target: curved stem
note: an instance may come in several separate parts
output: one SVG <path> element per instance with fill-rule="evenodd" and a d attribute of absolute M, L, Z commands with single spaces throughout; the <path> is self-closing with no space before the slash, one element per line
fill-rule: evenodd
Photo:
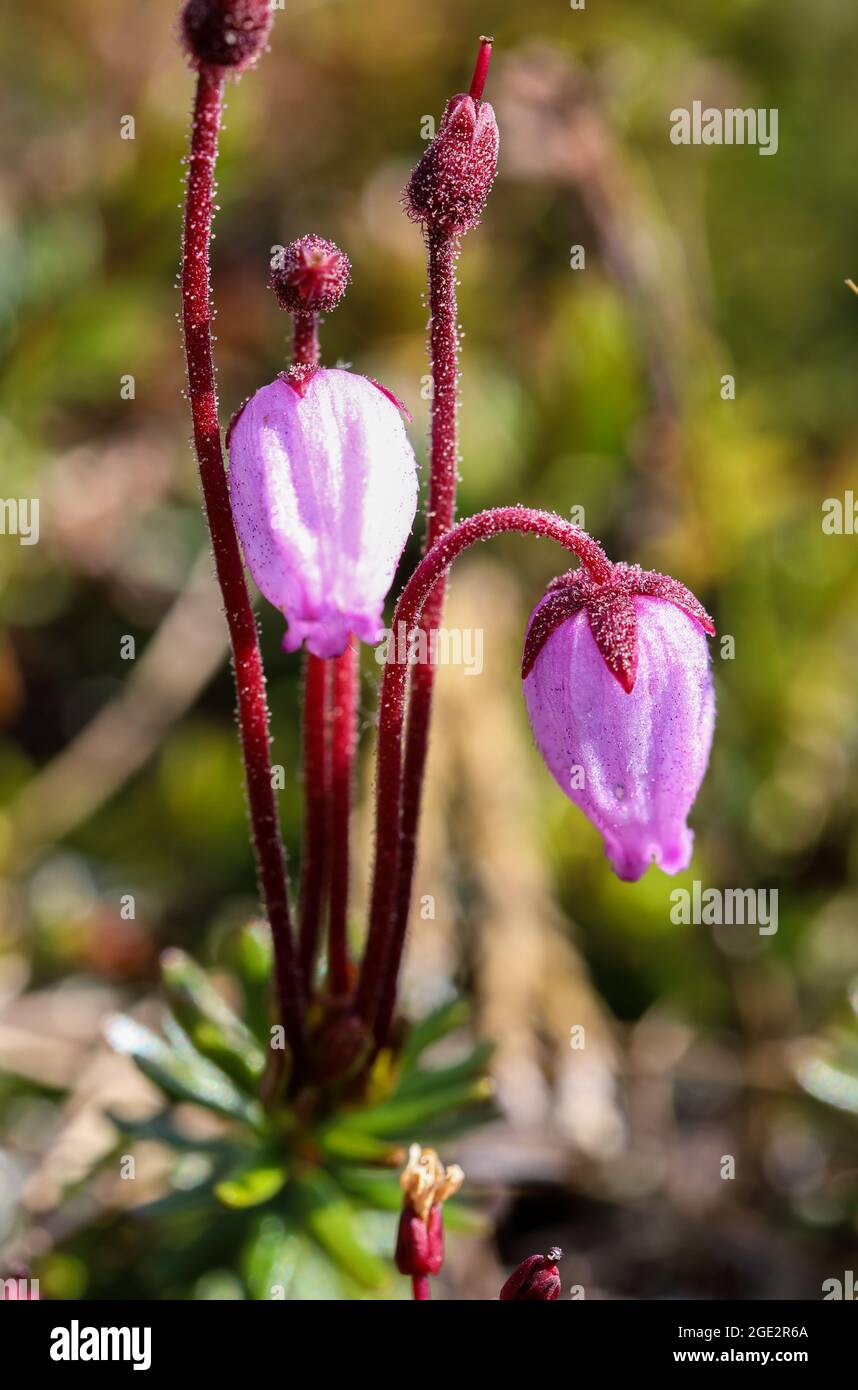
<path fill-rule="evenodd" d="M 212 349 L 209 258 L 213 197 L 213 179 L 221 111 L 222 81 L 203 68 L 199 73 L 193 114 L 184 219 L 181 281 L 183 333 L 194 438 L 206 514 L 229 632 L 238 702 L 238 719 L 253 841 L 262 900 L 272 930 L 279 1011 L 290 1046 L 298 1059 L 303 1053 L 303 1005 L 298 964 L 293 943 L 285 863 L 271 772 L 269 727 L 264 676 L 256 626 L 232 517 L 220 435 Z"/>
<path fill-rule="evenodd" d="M 347 938 L 347 918 L 349 883 L 349 828 L 359 686 L 359 650 L 355 639 L 351 638 L 345 652 L 333 661 L 333 678 L 330 699 L 331 741 L 330 900 L 329 917 L 329 989 L 334 996 L 347 994 L 350 983 Z"/>
<path fill-rule="evenodd" d="M 394 912 L 396 902 L 402 786 L 402 739 L 407 663 L 396 661 L 396 652 L 385 667 L 380 698 L 376 790 L 376 847 L 367 942 L 356 998 L 358 1010 L 368 1027 L 372 1027 L 379 1047 L 385 1041 L 393 1011 L 397 979 L 405 936 L 405 924 Z M 396 633 L 402 623 L 407 634 L 420 619 L 429 598 L 455 558 L 474 543 L 510 531 L 552 539 L 576 555 L 598 581 L 606 582 L 613 568 L 599 544 L 584 531 L 556 515 L 517 505 L 482 512 L 458 524 L 439 539 L 415 569 L 397 604 L 391 626 Z"/>

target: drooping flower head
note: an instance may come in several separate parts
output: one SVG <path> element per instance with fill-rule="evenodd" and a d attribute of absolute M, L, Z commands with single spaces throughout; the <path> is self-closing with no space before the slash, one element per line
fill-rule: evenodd
<path fill-rule="evenodd" d="M 535 1254 L 524 1260 L 508 1278 L 499 1294 L 499 1301 L 557 1301 L 561 1296 L 561 1283 L 558 1263 L 562 1257 L 562 1251 L 557 1247 L 551 1247 L 545 1255 Z"/>
<path fill-rule="evenodd" d="M 180 23 L 183 42 L 193 66 L 208 69 L 222 76 L 241 73 L 254 64 L 264 49 L 271 29 L 273 14 L 270 0 L 187 0 L 181 14 Z"/>
<path fill-rule="evenodd" d="M 344 651 L 350 631 L 369 644 L 380 640 L 382 608 L 416 513 L 418 469 L 395 398 L 368 378 L 338 369 L 297 368 L 257 391 L 234 419 L 228 436 L 230 493 L 235 524 L 247 564 L 261 593 L 285 615 L 288 625 L 283 645 L 287 651 L 297 650 L 304 641 L 312 654 L 329 658 Z"/>
<path fill-rule="evenodd" d="M 397 1267 L 402 1274 L 414 1277 L 438 1274 L 443 1264 L 444 1248 L 442 1204 L 459 1190 L 464 1180 L 464 1173 L 460 1167 L 452 1165 L 445 1168 L 434 1149 L 424 1149 L 418 1144 L 411 1144 L 408 1162 L 400 1177 L 404 1198 L 398 1231 L 395 1256 Z"/>
<path fill-rule="evenodd" d="M 555 781 L 601 833 L 608 858 L 619 878 L 636 881 L 653 861 L 670 875 L 688 867 L 694 837 L 685 822 L 706 770 L 714 726 L 714 696 L 706 634 L 714 631 L 713 623 L 695 597 L 673 578 L 618 563 L 603 581 L 582 568 L 556 579 L 530 618 L 522 666 L 525 699 L 536 742 Z"/>
<path fill-rule="evenodd" d="M 483 37 L 469 93 L 453 96 L 448 103 L 437 132 L 412 173 L 403 195 L 404 210 L 411 219 L 422 224 L 426 232 L 446 236 L 458 236 L 478 225 L 496 174 L 499 144 L 499 131 L 492 106 L 481 98 L 493 41 Z"/>

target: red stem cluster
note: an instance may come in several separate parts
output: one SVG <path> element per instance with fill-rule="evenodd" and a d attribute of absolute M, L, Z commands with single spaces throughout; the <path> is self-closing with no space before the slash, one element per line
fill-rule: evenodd
<path fill-rule="evenodd" d="M 222 80 L 204 67 L 199 72 L 193 114 L 184 219 L 181 282 L 183 332 L 194 440 L 206 513 L 229 632 L 238 704 L 238 719 L 252 833 L 260 890 L 273 935 L 277 992 L 281 1020 L 294 1055 L 299 1060 L 304 1052 L 303 1000 L 298 962 L 293 940 L 285 862 L 271 768 L 269 726 L 264 675 L 256 627 L 232 517 L 220 435 L 212 349 L 209 258 L 213 202 L 213 184 L 222 102 Z"/>
<path fill-rule="evenodd" d="M 302 975 L 307 998 L 312 994 L 314 970 L 326 898 L 328 902 L 328 985 L 334 995 L 346 994 L 349 986 L 347 939 L 347 914 L 349 879 L 349 829 L 353 766 L 355 752 L 358 679 L 358 651 L 351 636 L 345 651 L 338 658 L 326 659 L 307 653 L 303 711 L 303 774 L 304 796 L 300 948 Z M 293 313 L 293 365 L 315 367 L 319 362 L 318 315 L 314 312 Z"/>
<path fill-rule="evenodd" d="M 209 267 L 213 181 L 222 96 L 222 79 L 204 65 L 200 70 L 193 118 L 182 271 L 182 302 L 190 398 L 203 492 L 232 644 L 251 822 L 261 888 L 274 939 L 279 1007 L 289 1042 L 298 1059 L 304 1052 L 303 1006 L 309 996 L 326 900 L 329 912 L 329 986 L 333 995 L 346 995 L 350 982 L 347 942 L 349 823 L 359 681 L 355 645 L 331 662 L 308 655 L 304 702 L 304 774 L 305 804 L 299 953 L 293 945 L 285 867 L 271 773 L 265 684 L 255 624 L 231 514 L 218 422 L 210 328 Z M 434 681 L 434 666 L 427 660 L 412 670 L 406 743 L 403 751 L 407 666 L 389 663 L 382 684 L 379 730 L 375 861 L 367 945 L 355 996 L 357 1009 L 381 1046 L 390 1027 L 409 910 Z M 456 277 L 459 238 L 428 230 L 430 344 L 433 390 L 430 447 L 430 479 L 425 554 L 398 603 L 393 625 L 419 623 L 430 634 L 442 620 L 446 568 L 464 548 L 501 531 L 516 530 L 552 537 L 579 555 L 595 574 L 609 565 L 598 546 L 575 527 L 547 514 L 516 506 L 481 514 L 454 528 L 458 457 L 457 424 L 458 345 Z M 294 364 L 318 365 L 318 316 L 294 313 Z M 491 54 L 491 40 L 481 40 L 470 92 L 480 100 Z"/>

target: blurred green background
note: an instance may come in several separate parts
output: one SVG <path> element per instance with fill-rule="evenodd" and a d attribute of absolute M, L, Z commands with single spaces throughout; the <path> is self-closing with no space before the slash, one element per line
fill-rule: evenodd
<path fill-rule="evenodd" d="M 853 115 L 858 16 L 849 0 L 723 0 L 716 5 L 602 3 L 367 0 L 360 5 L 287 0 L 260 68 L 229 88 L 213 260 L 221 420 L 286 364 L 287 326 L 265 286 L 272 248 L 310 230 L 338 241 L 354 263 L 351 290 L 323 330 L 323 357 L 379 378 L 408 403 L 421 462 L 426 429 L 424 259 L 420 233 L 400 214 L 400 189 L 448 95 L 467 86 L 480 32 L 497 40 L 488 90 L 501 126 L 501 170 L 482 226 L 466 238 L 460 265 L 463 365 L 461 513 L 516 500 L 583 515 L 610 554 L 680 577 L 714 613 L 719 716 L 711 769 L 693 814 L 695 862 L 675 883 L 653 870 L 633 887 L 612 878 L 594 830 L 557 792 L 530 745 L 518 685 L 516 646 L 530 610 L 561 563 L 548 548 L 513 539 L 462 565 L 456 621 L 485 628 L 486 672 L 477 680 L 443 672 L 430 813 L 457 807 L 452 846 L 435 845 L 417 891 L 447 893 L 441 956 L 424 942 L 410 989 L 416 1006 L 455 979 L 475 996 L 484 1028 L 512 1039 L 497 1083 L 505 1118 L 471 1158 L 497 1214 L 502 1263 L 560 1237 L 573 1281 L 606 1295 L 820 1296 L 820 1280 L 851 1266 L 858 1199 L 855 1084 L 831 1110 L 804 1096 L 793 1078 L 807 1047 L 849 1018 L 848 985 L 858 974 L 855 688 L 858 681 L 857 537 L 823 533 L 823 503 L 855 489 L 858 301 L 843 284 L 858 273 L 858 130 Z M 234 931 L 256 908 L 228 672 L 199 505 L 176 324 L 181 171 L 193 81 L 175 46 L 175 4 L 44 0 L 5 18 L 0 193 L 0 431 L 4 497 L 40 499 L 39 545 L 0 535 L 0 1082 L 0 1242 L 32 1259 L 63 1242 L 62 1179 L 44 1179 L 69 1123 L 68 1086 L 100 1057 L 103 1012 L 153 995 L 158 950 L 179 943 L 217 966 Z M 516 924 L 492 937 L 492 902 L 509 864 L 493 863 L 483 813 L 527 795 L 521 830 L 538 856 L 549 940 L 563 950 L 570 996 L 544 1004 L 552 950 L 542 949 L 527 998 L 504 993 L 519 968 Z M 288 772 L 280 810 L 293 866 L 300 846 L 298 662 L 281 654 L 279 615 L 261 612 L 277 760 Z M 707 885 L 779 889 L 778 935 L 671 925 L 669 892 L 697 878 Z M 706 105 L 778 108 L 780 149 L 674 147 L 668 114 L 698 98 Z M 613 1122 L 585 1143 L 578 1123 L 595 1091 L 577 1092 L 567 1036 L 588 1008 L 603 1022 L 598 1103 Z M 87 1262 L 56 1256 L 55 1289 L 86 1293 Z M 369 760 L 377 668 L 366 654 L 363 757 Z M 445 708 L 471 760 L 444 765 Z M 502 746 L 486 732 L 496 687 L 506 712 Z M 736 1180 L 718 1178 L 721 1155 L 737 1155 Z M 584 247 L 586 269 L 571 269 L 572 247 Z M 518 927 L 533 941 L 526 897 Z"/>

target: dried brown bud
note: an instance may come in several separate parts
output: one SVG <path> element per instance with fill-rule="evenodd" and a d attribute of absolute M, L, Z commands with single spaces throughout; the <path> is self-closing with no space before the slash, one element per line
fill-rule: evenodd
<path fill-rule="evenodd" d="M 421 1220 L 426 1223 L 433 1206 L 440 1205 L 459 1190 L 464 1180 L 463 1170 L 456 1164 L 445 1168 L 436 1151 L 432 1149 L 424 1149 L 417 1143 L 410 1145 L 407 1164 L 400 1177 L 400 1183 L 408 1203 Z"/>
<path fill-rule="evenodd" d="M 445 1168 L 436 1152 L 413 1143 L 410 1147 L 408 1162 L 400 1178 L 404 1199 L 398 1230 L 395 1256 L 397 1267 L 402 1274 L 417 1277 L 437 1274 L 443 1265 L 444 1243 L 442 1204 L 459 1190 L 464 1178 L 463 1170 L 455 1165 Z"/>

